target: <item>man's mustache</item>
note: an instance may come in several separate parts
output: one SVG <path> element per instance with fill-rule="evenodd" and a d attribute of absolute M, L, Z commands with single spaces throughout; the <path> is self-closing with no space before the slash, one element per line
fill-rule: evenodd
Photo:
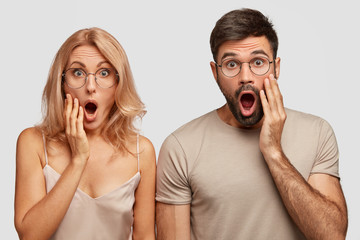
<path fill-rule="evenodd" d="M 259 93 L 260 91 L 256 88 L 250 84 L 245 84 L 247 85 L 242 85 L 237 91 L 236 89 L 235 96 L 237 100 L 239 96 L 242 91 L 246 91 L 250 90 L 254 92 L 258 98 L 260 97 Z"/>

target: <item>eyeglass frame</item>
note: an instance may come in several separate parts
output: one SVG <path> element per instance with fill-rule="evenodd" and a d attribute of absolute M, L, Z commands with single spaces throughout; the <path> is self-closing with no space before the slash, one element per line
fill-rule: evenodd
<path fill-rule="evenodd" d="M 68 87 L 72 88 L 73 89 L 79 89 L 83 87 L 86 83 L 89 75 L 94 75 L 96 84 L 101 88 L 105 89 L 113 87 L 115 84 L 119 82 L 119 75 L 115 68 L 100 68 L 94 73 L 88 73 L 84 70 L 80 68 L 68 68 L 68 69 L 63 71 L 62 76 L 62 81 L 66 83 Z M 104 69 L 109 69 L 114 70 L 116 77 L 116 82 L 112 85 L 109 87 L 104 87 L 100 86 L 100 85 L 97 81 L 96 74 L 99 70 L 103 70 Z M 74 87 L 70 86 L 66 80 L 65 76 L 68 71 L 72 69 L 78 69 L 84 72 L 86 76 L 85 75 L 85 79 L 84 84 L 79 87 Z"/>
<path fill-rule="evenodd" d="M 269 66 L 268 70 L 264 73 L 262 74 L 258 74 L 254 73 L 252 69 L 251 68 L 250 63 L 252 60 L 258 58 L 256 57 L 253 58 L 249 60 L 251 61 L 247 62 L 242 62 L 234 58 L 231 58 L 230 60 L 232 59 L 239 63 L 240 65 L 240 69 L 238 73 L 233 76 L 229 76 L 224 73 L 222 68 L 223 64 L 224 61 L 229 60 L 229 59 L 223 59 L 221 63 L 221 65 L 219 65 L 216 61 L 214 62 L 217 67 L 220 67 L 222 73 L 227 77 L 231 78 L 235 77 L 241 72 L 242 68 L 242 64 L 244 63 L 248 63 L 248 66 L 250 70 L 254 75 L 258 76 L 262 76 L 269 72 L 271 65 L 273 62 L 275 67 L 275 59 L 272 60 L 274 61 L 270 61 L 268 58 L 264 57 L 263 58 L 267 60 L 269 62 Z"/>

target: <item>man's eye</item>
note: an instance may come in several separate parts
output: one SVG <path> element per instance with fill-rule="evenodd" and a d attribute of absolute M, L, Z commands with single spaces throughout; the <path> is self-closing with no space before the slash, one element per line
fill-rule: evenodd
<path fill-rule="evenodd" d="M 258 67 L 262 67 L 260 66 L 264 65 L 264 60 L 260 59 L 255 59 L 252 61 L 254 66 Z"/>
<path fill-rule="evenodd" d="M 230 61 L 226 63 L 226 67 L 230 69 L 235 68 L 239 65 L 238 64 L 236 61 Z"/>

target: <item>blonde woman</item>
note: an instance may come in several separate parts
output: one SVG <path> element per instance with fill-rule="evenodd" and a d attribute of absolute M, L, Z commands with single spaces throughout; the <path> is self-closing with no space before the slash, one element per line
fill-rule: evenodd
<path fill-rule="evenodd" d="M 41 124 L 35 127 L 26 129 L 20 134 L 17 144 L 15 206 L 15 226 L 21 240 L 22 239 L 154 239 L 155 177 L 156 168 L 155 153 L 152 143 L 145 137 L 139 136 L 133 124 L 135 119 L 144 115 L 144 106 L 136 92 L 126 53 L 116 39 L 104 30 L 97 28 L 79 30 L 68 38 L 58 52 L 51 67 L 43 95 L 44 118 Z"/>

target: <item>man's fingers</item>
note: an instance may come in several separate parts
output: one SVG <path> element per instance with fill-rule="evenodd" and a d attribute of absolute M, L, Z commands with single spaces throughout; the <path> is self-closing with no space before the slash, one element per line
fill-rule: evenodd
<path fill-rule="evenodd" d="M 286 113 L 284 108 L 283 97 L 280 91 L 278 83 L 274 76 L 271 73 L 270 77 L 272 86 L 272 88 L 274 95 L 277 107 L 277 111 L 281 118 L 284 119 L 286 118 Z"/>
<path fill-rule="evenodd" d="M 264 113 L 265 116 L 269 116 L 270 112 L 270 109 L 268 101 L 266 96 L 264 90 L 261 90 L 260 93 L 260 97 Z"/>
<path fill-rule="evenodd" d="M 277 104 L 274 93 L 273 88 L 273 84 L 270 80 L 269 78 L 265 78 L 264 83 L 265 90 L 267 98 L 268 103 L 271 110 L 277 109 Z"/>
<path fill-rule="evenodd" d="M 283 98 L 279 88 L 278 83 L 274 76 L 271 73 L 270 78 L 270 80 L 273 93 L 275 98 L 276 104 L 278 108 L 278 111 L 281 112 L 283 108 Z"/>

